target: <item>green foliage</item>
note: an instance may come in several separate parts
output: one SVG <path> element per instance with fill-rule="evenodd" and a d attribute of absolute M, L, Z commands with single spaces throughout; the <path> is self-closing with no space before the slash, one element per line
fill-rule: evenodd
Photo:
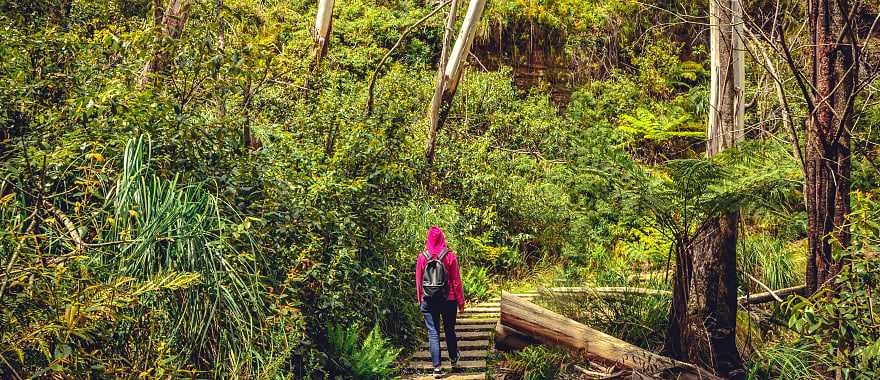
<path fill-rule="evenodd" d="M 373 328 L 361 342 L 360 325 L 355 324 L 344 327 L 333 325 L 328 331 L 329 341 L 335 352 L 339 364 L 355 378 L 362 379 L 385 379 L 390 378 L 393 371 L 393 364 L 400 353 L 401 349 L 394 349 L 382 335 L 378 325 Z"/>
<path fill-rule="evenodd" d="M 804 280 L 802 268 L 804 268 L 803 257 L 799 246 L 787 247 L 784 242 L 771 236 L 761 234 L 753 236 L 746 236 L 739 240 L 737 246 L 737 266 L 739 271 L 753 276 L 772 289 L 780 289 L 802 284 Z M 753 293 L 766 292 L 766 289 L 742 274 L 739 281 L 742 287 Z"/>
<path fill-rule="evenodd" d="M 330 47 L 321 65 L 313 65 L 311 32 L 317 5 L 313 2 L 234 0 L 195 3 L 180 39 L 161 38 L 150 1 L 6 1 L 0 7 L 0 279 L 0 364 L 23 377 L 172 377 L 329 378 L 335 376 L 389 377 L 396 346 L 410 346 L 422 336 L 411 271 L 429 225 L 442 226 L 462 265 L 467 295 L 472 301 L 487 297 L 493 282 L 512 280 L 535 287 L 563 278 L 576 284 L 631 285 L 630 275 L 662 268 L 676 235 L 692 233 L 694 221 L 706 214 L 740 207 L 750 236 L 741 245 L 747 272 L 778 286 L 798 281 L 790 266 L 802 267 L 794 253 L 774 257 L 773 250 L 797 251 L 804 232 L 799 168 L 773 130 L 750 133 L 757 141 L 709 161 L 700 159 L 708 95 L 704 37 L 653 2 L 556 0 L 489 2 L 471 59 L 440 135 L 435 166 L 427 169 L 424 159 L 425 110 L 432 93 L 444 12 L 416 27 L 378 74 L 374 114 L 365 116 L 367 77 L 405 29 L 433 9 L 434 2 L 353 0 L 335 8 Z M 586 321 L 653 350 L 667 314 L 668 299 L 572 300 L 559 307 Z M 871 204 L 878 177 L 872 163 L 877 106 L 863 112 L 854 137 L 854 179 L 857 203 Z M 145 63 L 160 47 L 169 64 L 142 88 L 138 83 Z M 533 348 L 527 376 L 553 376 L 543 364 L 563 360 Z M 876 214 L 870 206 L 853 212 L 857 234 L 876 233 Z M 703 17 L 705 3 L 677 2 L 676 13 Z M 359 345 L 360 330 L 328 330 L 328 326 L 368 325 L 380 321 Z M 522 77 L 539 75 L 552 86 L 524 87 Z M 749 122 L 764 127 L 772 112 L 749 112 Z M 260 147 L 244 145 L 245 130 L 257 138 Z M 371 300 L 353 308 L 352 299 Z"/>
<path fill-rule="evenodd" d="M 491 294 L 490 287 L 492 282 L 485 268 L 481 267 L 472 267 L 464 270 L 462 281 L 464 285 L 464 290 L 465 298 L 470 302 L 477 302 L 487 300 Z"/>
<path fill-rule="evenodd" d="M 749 357 L 746 364 L 749 379 L 765 379 L 770 378 L 784 380 L 800 380 L 817 379 L 823 377 L 822 370 L 827 367 L 829 363 L 823 361 L 823 358 L 815 353 L 815 348 L 808 345 L 799 345 L 795 342 L 782 341 L 759 350 Z"/>
<path fill-rule="evenodd" d="M 543 295 L 541 301 L 554 311 L 611 335 L 649 350 L 658 351 L 662 349 L 664 341 L 664 334 L 668 321 L 671 298 L 667 296 L 648 296 L 636 294 L 623 294 L 619 296 L 610 297 L 588 292 L 583 294 L 557 295 Z M 606 271 L 606 277 L 598 278 L 600 286 L 621 286 L 632 272 L 624 269 Z M 656 279 L 648 287 L 666 289 L 659 282 L 664 279 Z"/>
<path fill-rule="evenodd" d="M 547 380 L 554 379 L 559 372 L 562 365 L 566 359 L 566 355 L 559 351 L 540 345 L 530 346 L 510 354 L 505 354 L 503 358 L 512 375 L 517 379 L 528 380 Z"/>
<path fill-rule="evenodd" d="M 880 281 L 880 261 L 853 252 L 841 258 L 850 261 L 833 280 L 832 287 L 826 288 L 809 298 L 797 297 L 785 304 L 786 310 L 790 315 L 788 322 L 789 327 L 802 334 L 806 344 L 813 345 L 820 361 L 828 363 L 829 370 L 838 371 L 844 379 L 873 379 L 880 375 L 880 328 L 876 323 L 877 306 L 880 300 L 875 288 Z"/>

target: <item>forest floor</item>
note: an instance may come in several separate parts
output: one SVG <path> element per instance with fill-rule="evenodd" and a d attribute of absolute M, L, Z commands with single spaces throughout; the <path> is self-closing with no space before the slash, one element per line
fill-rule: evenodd
<path fill-rule="evenodd" d="M 500 297 L 494 297 L 487 301 L 466 306 L 465 310 L 457 318 L 456 326 L 460 355 L 460 369 L 455 373 L 451 374 L 446 349 L 445 334 L 440 333 L 442 361 L 444 370 L 444 379 L 457 380 L 470 380 L 485 379 L 489 372 L 491 363 L 487 363 L 495 350 L 492 340 L 494 329 L 500 315 Z M 403 379 L 432 379 L 432 366 L 430 353 L 428 349 L 426 335 L 422 333 L 419 348 L 405 363 L 403 371 Z M 530 300 L 537 296 L 536 292 L 525 292 L 517 295 Z"/>

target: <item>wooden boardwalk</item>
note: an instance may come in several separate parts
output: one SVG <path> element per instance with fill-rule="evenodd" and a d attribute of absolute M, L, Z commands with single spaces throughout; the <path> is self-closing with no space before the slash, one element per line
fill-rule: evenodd
<path fill-rule="evenodd" d="M 459 363 L 460 369 L 455 373 L 450 373 L 450 364 L 446 350 L 445 334 L 440 330 L 441 355 L 444 374 L 443 379 L 456 380 L 485 380 L 488 367 L 487 360 L 494 350 L 491 344 L 494 328 L 500 316 L 500 298 L 496 297 L 488 301 L 467 305 L 463 313 L 458 314 L 456 328 L 460 357 Z M 419 349 L 407 360 L 403 370 L 403 379 L 413 379 L 424 380 L 433 379 L 431 358 L 428 347 L 426 334 L 422 334 Z M 519 295 L 527 299 L 533 299 L 537 293 L 527 293 Z"/>

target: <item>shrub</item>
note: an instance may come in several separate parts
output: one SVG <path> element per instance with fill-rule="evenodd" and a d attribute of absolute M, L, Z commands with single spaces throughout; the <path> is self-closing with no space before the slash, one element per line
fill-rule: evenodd
<path fill-rule="evenodd" d="M 374 326 L 364 340 L 359 345 L 361 327 L 357 324 L 346 327 L 335 325 L 328 330 L 329 341 L 336 355 L 335 359 L 341 370 L 358 379 L 389 379 L 394 370 L 393 364 L 402 350 L 391 347 L 389 341 L 384 338 L 378 325 Z"/>
<path fill-rule="evenodd" d="M 465 297 L 469 302 L 473 302 L 485 300 L 490 296 L 490 287 L 491 281 L 487 273 L 486 268 L 478 267 L 472 267 L 465 270 L 462 279 Z"/>

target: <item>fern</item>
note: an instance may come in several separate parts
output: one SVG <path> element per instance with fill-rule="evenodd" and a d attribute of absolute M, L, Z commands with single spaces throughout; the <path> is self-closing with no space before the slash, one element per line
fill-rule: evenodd
<path fill-rule="evenodd" d="M 376 324 L 359 346 L 358 342 L 361 328 L 356 324 L 345 327 L 335 325 L 330 327 L 328 333 L 328 340 L 337 356 L 338 364 L 356 378 L 361 379 L 389 379 L 394 371 L 393 364 L 402 350 L 392 347 L 389 341 L 382 336 L 380 328 Z"/>

